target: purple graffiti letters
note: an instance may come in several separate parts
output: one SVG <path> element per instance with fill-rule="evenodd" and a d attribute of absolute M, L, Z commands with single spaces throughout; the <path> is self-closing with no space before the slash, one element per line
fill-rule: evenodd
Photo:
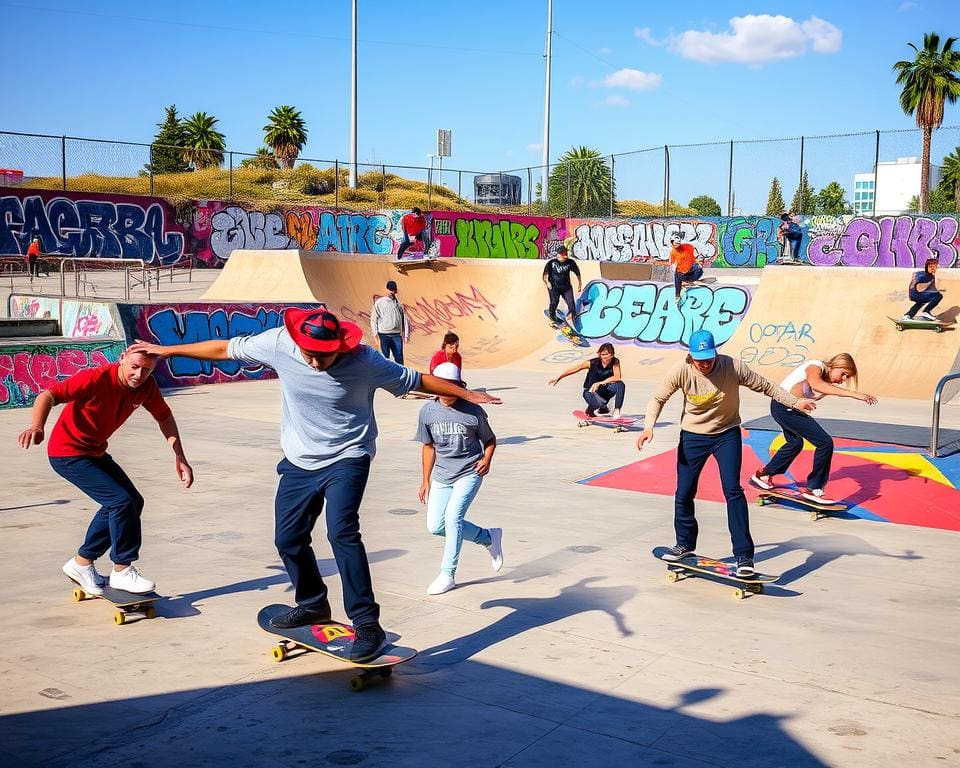
<path fill-rule="evenodd" d="M 927 258 L 937 258 L 941 266 L 948 267 L 955 266 L 958 261 L 958 219 L 954 217 L 931 218 L 923 217 L 899 216 L 874 219 L 856 217 L 847 222 L 841 234 L 825 234 L 814 237 L 809 245 L 809 257 L 812 264 L 823 266 L 843 265 L 850 266 L 906 267 L 921 267 Z"/>

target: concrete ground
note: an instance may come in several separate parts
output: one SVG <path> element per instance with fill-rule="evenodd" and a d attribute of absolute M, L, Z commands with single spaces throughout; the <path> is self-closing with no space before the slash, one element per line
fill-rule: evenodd
<path fill-rule="evenodd" d="M 417 502 L 420 448 L 412 439 L 420 402 L 378 394 L 379 450 L 360 515 L 384 626 L 420 656 L 359 694 L 348 690 L 351 668 L 313 653 L 276 664 L 269 655 L 274 639 L 256 627 L 256 612 L 270 602 L 292 602 L 289 584 L 272 544 L 272 500 L 277 480 L 279 393 L 276 381 L 193 388 L 169 393 L 197 479 L 190 491 L 178 487 L 169 451 L 147 413 L 136 413 L 111 442 L 111 450 L 147 498 L 141 567 L 166 596 L 155 620 L 114 627 L 110 604 L 97 600 L 74 604 L 59 568 L 77 547 L 95 504 L 51 472 L 42 449 L 17 449 L 15 435 L 29 423 L 26 410 L 0 411 L 0 459 L 3 469 L 0 527 L 7 574 L 0 591 L 6 611 L 0 634 L 0 761 L 5 766 L 444 766 L 797 766 L 960 765 L 960 611 L 956 533 L 858 520 L 826 519 L 813 523 L 804 513 L 775 507 L 751 508 L 760 569 L 784 576 L 762 595 L 734 601 L 730 588 L 694 578 L 670 585 L 650 549 L 673 542 L 671 498 L 580 485 L 575 481 L 638 459 L 634 435 L 576 427 L 570 411 L 580 405 L 577 381 L 547 388 L 544 375 L 503 369 L 471 373 L 469 383 L 500 394 L 505 404 L 488 408 L 500 442 L 492 470 L 468 516 L 479 524 L 503 526 L 506 566 L 494 575 L 485 551 L 466 542 L 454 591 L 435 598 L 424 593 L 439 568 L 441 540 L 426 533 L 423 506 Z M 886 401 L 868 412 L 858 403 L 824 402 L 820 415 L 926 426 L 930 404 Z M 701 552 L 722 558 L 730 552 L 723 505 L 698 501 Z M 678 398 L 669 404 L 649 453 L 675 448 L 680 407 Z M 327 542 L 319 529 L 315 548 L 339 615 L 340 584 Z M 641 413 L 653 385 L 629 380 L 627 412 Z M 744 420 L 767 413 L 764 398 L 744 392 Z M 944 411 L 944 427 L 960 427 L 960 407 Z"/>

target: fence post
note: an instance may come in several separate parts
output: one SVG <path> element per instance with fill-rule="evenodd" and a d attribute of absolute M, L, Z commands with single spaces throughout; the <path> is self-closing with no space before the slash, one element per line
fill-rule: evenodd
<path fill-rule="evenodd" d="M 67 189 L 67 182 L 66 159 L 66 138 L 64 134 L 61 139 L 62 183 L 62 188 L 65 192 Z"/>
<path fill-rule="evenodd" d="M 798 204 L 802 210 L 804 202 L 802 193 L 803 185 L 804 163 L 804 137 L 800 136 L 800 169 L 798 185 Z M 795 214 L 802 213 L 804 212 L 802 211 L 794 211 Z"/>
<path fill-rule="evenodd" d="M 227 154 L 229 154 L 229 169 L 228 176 L 229 180 L 228 185 L 228 197 L 232 202 L 233 196 L 233 152 L 231 151 Z"/>
<path fill-rule="evenodd" d="M 502 212 L 504 205 L 503 175 L 502 171 L 498 171 L 498 210 Z"/>
<path fill-rule="evenodd" d="M 382 206 L 386 206 L 386 193 L 387 181 L 386 176 L 385 165 L 381 165 L 382 177 L 382 189 L 380 195 L 380 202 Z"/>
<path fill-rule="evenodd" d="M 615 196 L 615 160 L 614 155 L 611 154 L 610 159 L 611 182 L 610 199 L 610 205 L 609 214 L 611 218 L 614 216 Z"/>
<path fill-rule="evenodd" d="M 663 210 L 663 214 L 664 216 L 668 215 L 668 210 L 670 191 L 670 173 L 669 150 L 668 145 L 664 145 L 664 187 Z"/>
<path fill-rule="evenodd" d="M 527 169 L 528 189 L 528 199 L 527 212 L 528 216 L 532 216 L 532 170 L 529 166 Z"/>
<path fill-rule="evenodd" d="M 874 169 L 874 184 L 872 202 L 872 216 L 876 217 L 878 177 L 878 168 L 880 152 L 880 133 L 878 129 L 876 132 L 875 156 Z"/>
<path fill-rule="evenodd" d="M 462 171 L 458 170 L 458 176 L 457 195 L 462 201 L 461 187 L 462 175 Z"/>
<path fill-rule="evenodd" d="M 154 171 L 153 166 L 154 162 L 153 143 L 149 147 L 149 192 L 152 197 L 154 194 Z"/>
<path fill-rule="evenodd" d="M 432 166 L 428 169 L 427 190 L 428 198 L 427 205 L 428 209 L 432 209 Z"/>
<path fill-rule="evenodd" d="M 335 159 L 334 163 L 335 179 L 334 177 L 335 193 L 335 204 L 334 208 L 335 210 L 339 209 L 339 163 L 337 159 Z"/>
<path fill-rule="evenodd" d="M 733 183 L 732 185 L 733 175 L 734 149 L 734 143 L 731 139 L 730 144 L 729 158 L 728 179 L 728 211 L 727 216 L 734 216 L 733 205 Z"/>
<path fill-rule="evenodd" d="M 569 159 L 566 163 L 566 199 L 565 214 L 567 218 L 571 217 L 572 206 L 571 201 L 572 186 L 571 177 L 571 162 Z"/>

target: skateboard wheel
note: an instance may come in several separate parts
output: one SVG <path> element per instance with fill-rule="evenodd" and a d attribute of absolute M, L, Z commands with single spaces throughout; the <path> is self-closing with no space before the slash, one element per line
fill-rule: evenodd
<path fill-rule="evenodd" d="M 897 330 L 902 332 L 904 330 L 904 326 L 900 324 L 897 324 L 896 327 Z"/>
<path fill-rule="evenodd" d="M 85 599 L 86 596 L 84 590 L 77 588 L 73 590 L 72 594 L 74 602 L 80 602 Z"/>
<path fill-rule="evenodd" d="M 758 506 L 764 506 L 765 502 L 765 500 L 763 497 L 759 497 L 757 501 Z"/>
<path fill-rule="evenodd" d="M 156 611 L 155 607 L 151 606 L 145 607 L 143 612 L 146 619 L 153 619 L 156 615 Z"/>
<path fill-rule="evenodd" d="M 819 518 L 819 514 L 815 511 L 813 511 L 809 513 L 809 519 L 813 521 L 817 521 Z"/>
<path fill-rule="evenodd" d="M 126 614 L 122 611 L 117 611 L 114 615 L 114 621 L 117 626 L 122 625 L 126 623 Z"/>
<path fill-rule="evenodd" d="M 360 676 L 356 676 L 350 679 L 350 687 L 352 691 L 357 692 L 362 691 L 366 684 L 364 680 Z"/>
<path fill-rule="evenodd" d="M 678 573 L 670 571 L 667 575 L 667 581 L 670 583 L 674 583 L 678 581 L 680 577 Z"/>
<path fill-rule="evenodd" d="M 762 583 L 757 585 L 751 586 L 750 591 L 755 594 L 762 594 L 764 590 Z"/>
<path fill-rule="evenodd" d="M 735 599 L 740 600 L 741 600 L 745 597 L 745 593 L 744 590 L 740 589 L 736 589 L 733 594 Z"/>
<path fill-rule="evenodd" d="M 271 654 L 273 659 L 277 662 L 281 662 L 285 659 L 286 655 L 286 649 L 280 645 L 276 645 L 272 650 Z"/>
<path fill-rule="evenodd" d="M 382 678 L 388 678 L 392 675 L 393 671 L 392 667 L 387 667 L 379 670 L 379 676 Z"/>

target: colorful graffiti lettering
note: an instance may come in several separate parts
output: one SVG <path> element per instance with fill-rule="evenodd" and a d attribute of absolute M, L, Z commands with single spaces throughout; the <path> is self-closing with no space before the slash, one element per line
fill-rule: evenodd
<path fill-rule="evenodd" d="M 237 206 L 231 206 L 214 214 L 211 219 L 210 248 L 219 260 L 224 261 L 228 259 L 233 250 L 244 248 L 274 250 L 286 249 L 290 247 L 290 238 L 285 231 L 285 222 L 279 214 L 245 210 Z"/>
<path fill-rule="evenodd" d="M 35 235 L 41 236 L 43 253 L 85 258 L 110 258 L 141 259 L 145 262 L 165 264 L 176 262 L 183 254 L 184 234 L 177 230 L 167 202 L 153 198 L 142 199 L 121 197 L 117 199 L 91 195 L 95 199 L 77 198 L 72 199 L 49 192 L 39 192 L 27 195 L 21 190 L 22 198 L 13 193 L 0 196 L 0 253 L 11 254 L 25 253 L 30 239 Z"/>
<path fill-rule="evenodd" d="M 368 254 L 390 254 L 395 250 L 394 243 L 390 236 L 392 225 L 390 216 L 379 213 L 335 213 L 328 211 L 319 212 L 318 237 L 313 250 Z"/>
<path fill-rule="evenodd" d="M 126 345 L 122 342 L 107 342 L 96 344 L 86 343 L 42 344 L 5 347 L 0 350 L 0 408 L 24 407 L 32 404 L 37 395 L 57 382 L 62 381 L 82 370 L 103 365 L 117 360 Z"/>
<path fill-rule="evenodd" d="M 482 214 L 435 211 L 432 215 L 432 232 L 434 240 L 439 244 L 439 256 L 462 258 L 519 258 L 532 259 L 545 258 L 551 255 L 551 243 L 553 250 L 566 234 L 565 226 L 562 220 L 547 217 L 505 216 Z"/>
<path fill-rule="evenodd" d="M 711 331 L 719 345 L 730 338 L 748 308 L 751 297 L 745 287 L 728 285 L 719 287 L 703 286 L 688 289 L 683 303 L 677 307 L 673 285 L 669 284 L 593 281 L 585 287 L 580 299 L 583 309 L 578 312 L 577 323 L 582 336 L 593 340 L 605 339 L 633 342 L 640 345 L 666 345 L 687 346 L 691 332 L 702 329 Z"/>
<path fill-rule="evenodd" d="M 693 245 L 698 258 L 711 264 L 718 254 L 717 237 L 717 224 L 711 221 L 666 220 L 644 221 L 613 221 L 567 220 L 567 226 L 574 232 L 575 238 L 572 253 L 577 259 L 623 262 L 638 262 L 665 261 L 669 259 L 671 235 L 679 231 L 684 241 Z"/>
<path fill-rule="evenodd" d="M 468 290 L 431 297 L 422 296 L 411 303 L 403 304 L 411 332 L 426 335 L 443 332 L 455 327 L 457 318 L 472 317 L 476 315 L 479 320 L 485 320 L 484 312 L 491 321 L 497 322 L 496 305 L 492 304 L 477 287 L 471 284 Z M 363 326 L 369 331 L 370 325 L 370 316 L 369 311 L 343 306 L 340 310 L 340 317 Z M 371 303 L 380 297 L 376 293 L 372 298 Z"/>
<path fill-rule="evenodd" d="M 808 224 L 811 238 L 808 250 L 809 262 L 821 266 L 839 265 L 865 267 L 922 267 L 927 258 L 937 258 L 943 267 L 957 266 L 960 249 L 960 219 L 953 217 L 932 218 L 911 216 L 898 216 L 875 219 L 856 217 L 844 222 L 838 233 L 831 225 L 835 222 L 819 222 L 815 219 Z M 820 232 L 820 228 L 826 228 L 828 232 Z"/>
<path fill-rule="evenodd" d="M 721 246 L 720 258 L 713 261 L 713 266 L 744 267 L 761 267 L 768 263 L 776 262 L 780 258 L 783 245 L 778 239 L 779 220 L 771 217 L 732 217 L 722 221 L 720 238 Z"/>
<path fill-rule="evenodd" d="M 811 323 L 790 321 L 780 324 L 771 324 L 751 323 L 748 329 L 748 336 L 753 345 L 741 349 L 740 357 L 745 363 L 761 366 L 771 366 L 796 367 L 810 357 L 810 350 L 816 342 L 812 332 L 813 328 Z"/>

